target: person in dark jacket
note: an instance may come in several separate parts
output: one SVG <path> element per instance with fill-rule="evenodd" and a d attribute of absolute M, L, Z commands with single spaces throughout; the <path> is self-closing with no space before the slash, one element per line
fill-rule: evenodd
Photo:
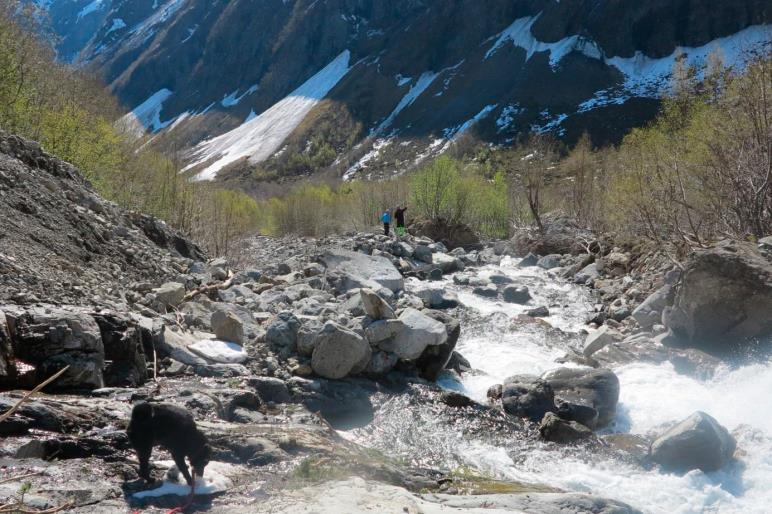
<path fill-rule="evenodd" d="M 405 211 L 407 210 L 407 206 L 401 206 L 396 209 L 394 213 L 394 217 L 396 221 L 396 233 L 398 237 L 402 237 L 406 234 L 405 223 Z"/>
<path fill-rule="evenodd" d="M 389 211 L 387 210 L 382 214 L 381 218 L 384 228 L 384 234 L 387 236 L 391 235 L 390 234 L 391 215 Z"/>

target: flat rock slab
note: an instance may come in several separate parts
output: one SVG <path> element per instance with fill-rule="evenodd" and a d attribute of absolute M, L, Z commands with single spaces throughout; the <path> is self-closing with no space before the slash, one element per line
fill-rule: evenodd
<path fill-rule="evenodd" d="M 243 347 L 235 343 L 217 340 L 208 339 L 196 342 L 188 347 L 190 351 L 202 357 L 211 362 L 225 364 L 239 364 L 245 362 L 248 357 L 247 353 Z"/>
<path fill-rule="evenodd" d="M 343 250 L 331 250 L 323 256 L 322 261 L 329 270 L 334 270 L 346 274 L 353 278 L 360 278 L 360 281 L 352 280 L 352 286 L 360 287 L 368 287 L 367 283 L 375 283 L 396 293 L 404 288 L 404 279 L 398 270 L 386 257 L 372 256 L 361 253 Z M 362 282 L 358 286 L 353 282 Z"/>

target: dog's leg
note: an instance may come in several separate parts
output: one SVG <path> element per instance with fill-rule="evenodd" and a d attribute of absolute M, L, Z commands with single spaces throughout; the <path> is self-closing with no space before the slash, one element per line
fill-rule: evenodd
<path fill-rule="evenodd" d="M 150 474 L 150 468 L 149 463 L 152 452 L 152 444 L 143 444 L 135 446 L 135 448 L 139 462 L 139 476 L 147 482 L 152 484 L 153 480 Z"/>
<path fill-rule="evenodd" d="M 193 487 L 194 483 L 189 471 L 185 458 L 185 454 L 181 452 L 173 452 L 172 456 L 179 470 L 182 474 L 189 486 Z"/>

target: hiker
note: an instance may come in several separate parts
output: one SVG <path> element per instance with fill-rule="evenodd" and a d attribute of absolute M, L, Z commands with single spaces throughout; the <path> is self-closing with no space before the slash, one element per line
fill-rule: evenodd
<path fill-rule="evenodd" d="M 402 206 L 395 209 L 394 216 L 396 220 L 396 233 L 398 237 L 402 237 L 406 234 L 405 223 L 405 211 L 407 210 L 407 206 Z"/>
<path fill-rule="evenodd" d="M 381 220 L 383 224 L 384 228 L 384 233 L 387 238 L 390 234 L 391 215 L 389 211 L 387 210 L 385 211 L 384 211 L 381 217 Z"/>

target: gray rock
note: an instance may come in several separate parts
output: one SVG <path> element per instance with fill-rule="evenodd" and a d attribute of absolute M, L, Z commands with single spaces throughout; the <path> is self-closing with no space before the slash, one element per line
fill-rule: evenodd
<path fill-rule="evenodd" d="M 157 300 L 165 306 L 177 307 L 182 302 L 186 292 L 184 284 L 176 282 L 169 282 L 164 284 L 160 287 L 154 290 Z"/>
<path fill-rule="evenodd" d="M 550 313 L 549 309 L 545 306 L 542 306 L 526 311 L 526 315 L 532 317 L 549 317 Z"/>
<path fill-rule="evenodd" d="M 485 286 L 478 286 L 473 289 L 473 294 L 486 298 L 497 298 L 499 294 L 498 289 L 493 285 L 487 285 Z"/>
<path fill-rule="evenodd" d="M 211 327 L 217 338 L 226 341 L 235 343 L 243 346 L 245 341 L 243 321 L 233 313 L 220 310 L 216 310 L 212 315 L 211 322 Z"/>
<path fill-rule="evenodd" d="M 524 268 L 529 267 L 536 267 L 539 260 L 537 256 L 532 253 L 528 253 L 518 264 L 518 267 Z"/>
<path fill-rule="evenodd" d="M 529 290 L 527 286 L 508 286 L 503 289 L 503 297 L 505 301 L 509 303 L 521 304 L 525 304 L 532 299 Z"/>
<path fill-rule="evenodd" d="M 300 322 L 292 313 L 286 312 L 281 312 L 267 328 L 265 338 L 267 344 L 284 358 L 296 353 L 298 332 L 300 328 Z"/>
<path fill-rule="evenodd" d="M 459 271 L 463 271 L 465 267 L 462 260 L 442 252 L 433 253 L 432 260 L 432 265 L 442 270 L 443 274 L 450 274 Z"/>
<path fill-rule="evenodd" d="M 395 319 L 386 319 L 384 320 L 374 321 L 365 328 L 365 336 L 371 344 L 376 344 L 395 337 L 405 329 L 405 325 L 401 320 Z"/>
<path fill-rule="evenodd" d="M 291 396 L 286 384 L 280 379 L 272 377 L 256 377 L 249 379 L 248 383 L 256 391 L 263 403 L 272 402 L 277 404 L 290 403 Z"/>
<path fill-rule="evenodd" d="M 595 263 L 591 263 L 583 268 L 578 272 L 574 276 L 574 282 L 578 284 L 585 284 L 589 281 L 597 279 L 599 276 L 599 272 Z"/>
<path fill-rule="evenodd" d="M 561 266 L 562 256 L 558 254 L 552 254 L 543 257 L 537 261 L 537 266 L 543 269 L 548 270 L 560 267 Z"/>
<path fill-rule="evenodd" d="M 624 337 L 620 332 L 612 328 L 607 325 L 603 325 L 597 330 L 587 335 L 584 346 L 583 353 L 586 357 L 590 357 L 596 352 L 613 343 L 622 341 Z"/>
<path fill-rule="evenodd" d="M 323 329 L 323 324 L 320 320 L 312 318 L 304 321 L 298 330 L 297 337 L 297 349 L 299 354 L 307 357 L 311 357 L 317 340 L 317 335 Z"/>
<path fill-rule="evenodd" d="M 598 413 L 598 428 L 604 427 L 612 421 L 616 413 L 616 406 L 618 402 L 620 389 L 618 377 L 611 371 L 606 369 L 564 368 L 559 369 L 548 372 L 542 377 L 551 387 L 557 400 L 580 405 L 584 405 L 594 408 Z"/>
<path fill-rule="evenodd" d="M 416 362 L 416 367 L 423 378 L 430 381 L 436 381 L 439 377 L 440 373 L 446 368 L 453 354 L 461 333 L 461 325 L 457 320 L 443 312 L 433 311 L 424 311 L 426 315 L 444 324 L 447 335 L 447 339 L 443 344 L 428 346 Z"/>
<path fill-rule="evenodd" d="M 361 253 L 342 250 L 330 250 L 322 258 L 322 263 L 327 267 L 328 271 L 336 271 L 339 275 L 336 287 L 341 293 L 355 288 L 370 287 L 374 283 L 395 293 L 404 289 L 404 279 L 391 261 L 384 257 L 369 256 Z"/>
<path fill-rule="evenodd" d="M 503 409 L 511 415 L 528 419 L 535 422 L 541 421 L 545 414 L 555 410 L 554 398 L 555 394 L 549 383 L 535 376 L 525 375 L 517 375 L 507 379 L 503 385 L 501 394 Z"/>
<path fill-rule="evenodd" d="M 419 245 L 415 247 L 413 255 L 415 259 L 428 264 L 433 264 L 432 250 L 426 245 Z"/>
<path fill-rule="evenodd" d="M 374 351 L 366 371 L 367 374 L 379 376 L 384 375 L 391 371 L 396 365 L 399 359 L 396 354 L 382 351 Z"/>
<path fill-rule="evenodd" d="M 333 322 L 327 322 L 322 330 L 318 335 L 314 349 L 311 364 L 312 368 L 317 375 L 330 379 L 340 379 L 352 374 L 363 371 L 369 363 L 371 355 L 371 350 L 370 346 L 363 337 Z"/>
<path fill-rule="evenodd" d="M 427 288 L 416 291 L 415 293 L 423 302 L 426 307 L 432 309 L 449 309 L 457 307 L 460 303 L 457 295 L 453 292 L 447 291 L 443 288 Z"/>
<path fill-rule="evenodd" d="M 360 292 L 363 308 L 366 314 L 373 320 L 394 319 L 396 316 L 393 310 L 388 303 L 372 290 L 368 289 L 362 289 Z"/>
<path fill-rule="evenodd" d="M 398 318 L 405 326 L 405 329 L 392 339 L 380 343 L 379 347 L 383 350 L 395 353 L 401 360 L 414 360 L 419 358 L 427 346 L 434 346 L 446 343 L 448 335 L 444 324 L 412 308 L 406 308 Z"/>
<path fill-rule="evenodd" d="M 668 298 L 672 290 L 672 286 L 666 285 L 653 293 L 632 312 L 632 316 L 638 324 L 644 330 L 652 330 L 654 325 L 661 323 L 663 311 L 667 304 Z"/>
<path fill-rule="evenodd" d="M 514 279 L 504 274 L 497 273 L 492 275 L 488 278 L 490 282 L 497 285 L 502 285 L 514 283 Z"/>
<path fill-rule="evenodd" d="M 0 384 L 7 383 L 12 383 L 16 378 L 16 369 L 12 346 L 5 313 L 0 309 Z"/>
<path fill-rule="evenodd" d="M 556 413 L 562 419 L 579 423 L 591 429 L 597 427 L 598 417 L 598 412 L 594 408 L 584 405 L 579 405 L 571 403 L 563 402 L 558 405 Z"/>
<path fill-rule="evenodd" d="M 520 494 L 501 494 L 472 496 L 462 495 L 424 495 L 425 498 L 432 500 L 453 511 L 463 512 L 480 511 L 495 509 L 499 512 L 506 512 L 536 514 L 641 514 L 640 511 L 624 503 L 592 495 L 572 493 L 522 493 Z"/>
<path fill-rule="evenodd" d="M 665 432 L 652 443 L 651 450 L 651 459 L 668 469 L 683 471 L 698 469 L 706 472 L 721 469 L 732 459 L 736 446 L 736 442 L 726 429 L 719 424 L 714 418 L 703 412 L 696 412 L 688 418 Z"/>
<path fill-rule="evenodd" d="M 772 333 L 772 262 L 762 257 L 754 245 L 740 242 L 722 242 L 712 249 L 696 251 L 688 260 L 681 278 L 681 283 L 677 285 L 672 308 L 666 310 L 664 320 L 672 335 L 663 341 L 667 346 L 696 348 L 710 352 L 723 352 L 739 346 L 752 345 L 754 339 L 765 337 Z"/>
<path fill-rule="evenodd" d="M 575 421 L 566 420 L 551 412 L 547 412 L 544 416 L 539 426 L 539 431 L 542 438 L 548 441 L 564 444 L 568 444 L 588 439 L 593 437 L 593 432 L 587 427 Z"/>

